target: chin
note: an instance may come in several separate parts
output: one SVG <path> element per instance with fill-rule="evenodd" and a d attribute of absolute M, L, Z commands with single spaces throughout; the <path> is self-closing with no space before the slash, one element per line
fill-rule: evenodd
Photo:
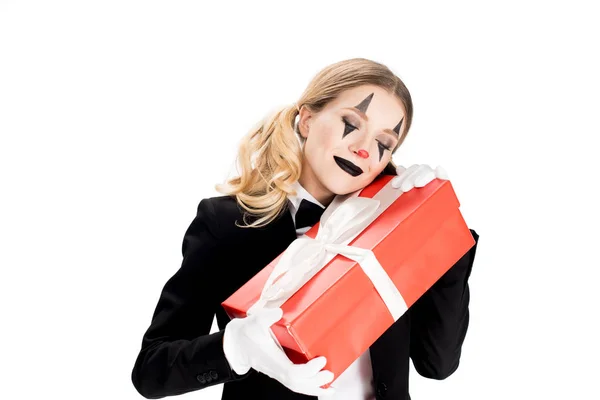
<path fill-rule="evenodd" d="M 324 181 L 324 186 L 331 192 L 337 195 L 345 195 L 356 191 L 363 188 L 368 184 L 360 184 L 364 181 L 354 177 L 350 177 L 351 179 L 334 179 L 336 178 L 330 179 Z M 352 179 L 356 180 L 352 183 Z"/>

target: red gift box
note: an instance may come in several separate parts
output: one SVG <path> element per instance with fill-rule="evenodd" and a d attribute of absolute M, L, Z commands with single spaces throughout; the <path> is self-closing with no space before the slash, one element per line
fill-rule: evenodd
<path fill-rule="evenodd" d="M 378 291 L 359 263 L 337 253 L 322 269 L 280 305 L 283 311 L 283 318 L 272 326 L 272 331 L 288 356 L 295 363 L 304 363 L 318 356 L 327 357 L 326 369 L 332 371 L 336 379 L 396 321 Z M 476 243 L 459 210 L 459 202 L 449 180 L 436 179 L 422 188 L 415 188 L 399 196 L 347 245 L 371 250 L 403 298 L 405 308 L 409 307 L 423 294 Z M 284 255 L 285 251 L 221 304 L 230 317 L 245 317 L 248 311 L 259 299 L 264 286 L 275 267 Z M 392 176 L 382 176 L 358 193 L 358 197 L 372 198 L 385 187 L 389 192 Z M 304 235 L 314 239 L 317 235 L 323 218 Z"/>

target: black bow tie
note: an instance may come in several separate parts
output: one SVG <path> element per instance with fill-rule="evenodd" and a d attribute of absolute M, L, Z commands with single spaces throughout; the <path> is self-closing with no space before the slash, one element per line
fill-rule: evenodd
<path fill-rule="evenodd" d="M 325 209 L 318 205 L 303 198 L 295 215 L 296 230 L 308 226 L 312 226 L 319 222 L 320 218 L 323 213 Z"/>

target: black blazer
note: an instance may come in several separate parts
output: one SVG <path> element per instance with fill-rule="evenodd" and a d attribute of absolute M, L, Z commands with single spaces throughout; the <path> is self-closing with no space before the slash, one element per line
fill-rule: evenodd
<path fill-rule="evenodd" d="M 289 209 L 268 226 L 261 228 L 242 228 L 234 226 L 236 220 L 242 225 L 242 213 L 233 196 L 220 196 L 200 200 L 196 216 L 185 233 L 182 246 L 183 260 L 180 268 L 164 285 L 149 327 L 143 336 L 141 347 L 131 374 L 133 385 L 143 397 L 153 399 L 181 394 L 219 384 L 224 384 L 222 400 L 236 400 L 250 398 L 268 400 L 317 399 L 291 391 L 277 381 L 252 369 L 242 377 L 232 371 L 223 353 L 222 340 L 225 327 L 230 320 L 220 304 L 283 251 L 296 239 L 296 231 Z M 475 256 L 476 244 L 370 347 L 375 391 L 378 399 L 410 399 L 408 392 L 409 356 L 420 375 L 434 379 L 445 379 L 457 369 L 469 321 L 469 288 L 467 283 Z M 215 312 L 220 331 L 209 335 Z M 478 240 L 478 234 L 471 229 L 474 239 Z"/>

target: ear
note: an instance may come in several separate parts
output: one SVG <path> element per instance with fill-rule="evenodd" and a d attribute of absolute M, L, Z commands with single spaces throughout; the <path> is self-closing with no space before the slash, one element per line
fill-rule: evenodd
<path fill-rule="evenodd" d="M 312 118 L 312 114 L 310 110 L 305 106 L 303 105 L 300 109 L 299 113 L 298 128 L 299 131 L 302 137 L 306 139 L 308 136 L 309 131 L 310 119 Z"/>

